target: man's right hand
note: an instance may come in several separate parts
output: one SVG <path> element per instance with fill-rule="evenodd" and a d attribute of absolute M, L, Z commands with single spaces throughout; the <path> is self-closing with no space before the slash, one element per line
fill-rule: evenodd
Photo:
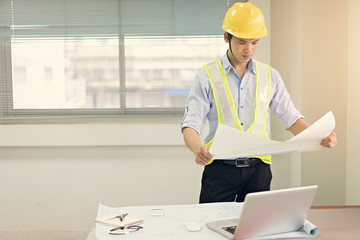
<path fill-rule="evenodd" d="M 211 159 L 213 159 L 213 157 L 209 152 L 209 147 L 205 146 L 207 145 L 201 145 L 199 149 L 195 154 L 195 162 L 200 165 L 204 166 L 208 164 Z"/>
<path fill-rule="evenodd" d="M 186 146 L 195 154 L 195 162 L 200 165 L 204 166 L 208 164 L 211 159 L 213 158 L 212 156 L 209 152 L 209 147 L 201 143 L 200 137 L 198 133 L 193 129 L 189 127 L 183 129 L 183 135 Z"/>

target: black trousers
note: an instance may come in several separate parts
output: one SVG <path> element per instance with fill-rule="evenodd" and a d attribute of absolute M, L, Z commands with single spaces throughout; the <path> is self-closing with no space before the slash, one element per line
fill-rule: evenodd
<path fill-rule="evenodd" d="M 272 176 L 270 165 L 260 161 L 256 164 L 251 166 L 238 168 L 238 167 L 226 165 L 221 162 L 214 161 L 214 162 L 204 167 L 201 183 L 202 182 L 200 197 L 200 203 L 223 202 L 243 202 L 247 193 L 270 190 L 270 187 Z"/>

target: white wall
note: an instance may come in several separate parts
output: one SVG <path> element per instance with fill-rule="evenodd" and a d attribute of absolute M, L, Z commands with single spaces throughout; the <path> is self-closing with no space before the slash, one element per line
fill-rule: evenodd
<path fill-rule="evenodd" d="M 175 204 L 197 203 L 200 184 L 201 168 L 195 165 L 192 160 L 192 154 L 181 146 L 169 146 L 97 147 L 19 147 L 1 148 L 0 175 L 1 202 L 0 211 L 1 229 L 43 230 L 90 229 L 93 225 L 93 220 L 96 216 L 98 204 L 102 203 L 114 207 L 121 206 Z"/>
<path fill-rule="evenodd" d="M 360 48 L 359 44 L 360 40 L 360 30 L 358 26 L 360 22 L 360 17 L 359 13 L 360 7 L 360 1 L 356 0 L 349 0 L 348 8 L 349 14 L 348 37 L 348 84 L 347 125 L 347 145 L 346 154 L 347 158 L 346 171 L 346 204 L 360 205 L 360 186 L 355 183 L 360 183 L 360 176 L 359 171 L 360 167 L 358 138 L 360 134 L 359 122 L 360 116 L 359 106 L 360 100 L 360 70 L 359 66 L 360 52 Z"/>
<path fill-rule="evenodd" d="M 302 112 L 302 90 L 301 86 L 302 78 L 302 60 L 301 62 L 302 50 L 301 46 L 302 40 L 302 32 L 301 28 L 302 22 L 302 1 L 286 2 L 271 1 L 271 20 L 272 26 L 271 49 L 271 65 L 279 71 L 294 102 L 297 108 Z M 301 186 L 301 153 L 293 153 L 291 154 L 277 155 L 273 156 L 273 164 L 278 166 L 279 171 L 272 174 L 276 176 L 282 176 L 278 186 L 281 188 Z M 272 115 L 272 138 L 278 140 L 286 140 L 292 137 L 291 133 L 285 130 L 284 127 L 278 119 Z M 297 31 L 290 31 L 296 27 Z"/>
<path fill-rule="evenodd" d="M 315 205 L 327 205 L 360 204 L 360 189 L 357 184 L 360 180 L 358 170 L 360 166 L 357 157 L 357 137 L 359 133 L 357 126 L 359 115 L 359 83 L 360 71 L 357 65 L 360 51 L 359 42 L 360 31 L 358 27 L 359 19 L 358 13 L 360 9 L 359 1 L 353 0 L 346 1 L 324 0 L 271 0 L 271 11 L 272 15 L 271 62 L 280 72 L 295 102 L 305 116 L 308 122 L 312 123 L 329 110 L 333 110 L 336 120 L 336 131 L 338 139 L 338 144 L 336 148 L 331 150 L 325 149 L 319 152 L 302 153 L 293 159 L 290 164 L 291 173 L 295 173 L 290 178 L 293 183 L 304 185 L 316 184 L 320 187 L 315 200 Z M 280 124 L 273 120 L 273 130 L 277 131 L 277 138 L 286 138 L 286 133 L 282 132 Z M 279 158 L 285 158 L 285 154 Z"/>

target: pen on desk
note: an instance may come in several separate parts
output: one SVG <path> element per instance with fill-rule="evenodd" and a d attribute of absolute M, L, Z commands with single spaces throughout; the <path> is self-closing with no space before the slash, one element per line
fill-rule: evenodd
<path fill-rule="evenodd" d="M 121 223 L 128 214 L 126 213 L 124 214 L 118 215 L 114 217 L 108 219 L 111 220 L 109 219 L 114 219 L 119 218 L 119 219 Z"/>
<path fill-rule="evenodd" d="M 124 230 L 125 228 L 125 226 L 121 226 L 114 228 L 110 230 L 110 232 L 118 230 Z"/>
<path fill-rule="evenodd" d="M 124 218 L 129 214 L 125 213 L 127 214 L 123 214 L 119 216 L 121 223 L 124 219 Z"/>

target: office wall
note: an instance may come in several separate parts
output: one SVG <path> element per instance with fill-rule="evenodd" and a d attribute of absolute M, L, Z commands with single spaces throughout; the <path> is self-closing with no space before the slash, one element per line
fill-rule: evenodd
<path fill-rule="evenodd" d="M 360 129 L 358 124 L 360 117 L 359 105 L 360 101 L 360 70 L 359 66 L 360 56 L 360 30 L 358 26 L 360 22 L 360 17 L 359 13 L 360 7 L 360 1 L 356 0 L 349 0 L 348 8 L 349 12 L 348 39 L 348 86 L 347 91 L 348 89 L 347 119 L 347 147 L 346 152 L 347 156 L 346 169 L 346 204 L 355 204 L 359 205 L 360 201 L 360 186 L 355 183 L 360 183 L 360 178 L 359 169 L 360 169 L 358 137 L 360 136 Z"/>
<path fill-rule="evenodd" d="M 346 164 L 348 160 L 346 156 L 347 136 L 346 124 L 347 124 L 346 112 L 347 98 L 348 73 L 347 68 L 347 49 L 348 32 L 347 27 L 348 21 L 347 2 L 325 1 L 305 1 L 301 0 L 293 1 L 273 0 L 271 6 L 272 35 L 271 42 L 271 64 L 279 70 L 296 105 L 305 116 L 305 120 L 311 124 L 331 109 L 335 116 L 337 124 L 336 130 L 339 139 L 339 143 L 336 148 L 331 150 L 325 149 L 319 152 L 296 154 L 287 154 L 274 157 L 274 160 L 288 169 L 289 179 L 291 186 L 296 186 L 316 184 L 320 187 L 314 203 L 320 205 L 336 205 L 345 203 Z M 272 125 L 274 138 L 285 140 L 292 136 L 288 132 L 284 131 L 283 127 L 277 119 L 273 118 Z"/>
<path fill-rule="evenodd" d="M 360 31 L 356 24 L 360 22 L 357 14 L 360 9 L 359 1 L 298 0 L 291 1 L 281 0 L 271 0 L 271 7 L 272 18 L 271 61 L 272 65 L 280 71 L 295 102 L 310 124 L 331 109 L 336 117 L 336 131 L 339 143 L 336 148 L 331 150 L 325 149 L 319 152 L 304 153 L 290 156 L 291 181 L 293 185 L 302 185 L 319 184 L 319 190 L 314 204 L 323 205 L 359 204 L 360 190 L 356 183 L 360 181 L 358 172 L 359 164 L 356 153 L 358 130 L 357 131 L 358 107 L 359 100 L 358 93 L 360 89 L 358 81 L 360 74 L 357 65 L 360 50 L 358 46 Z M 279 130 L 278 138 L 285 137 L 287 133 L 281 132 L 280 126 L 277 122 L 273 121 L 274 128 Z"/>
<path fill-rule="evenodd" d="M 291 96 L 293 101 L 299 110 L 302 110 L 302 90 L 301 86 L 302 82 L 301 55 L 302 51 L 300 47 L 302 43 L 302 33 L 301 29 L 302 19 L 302 11 L 299 11 L 302 7 L 301 1 L 292 2 L 294 1 L 271 1 L 271 21 L 272 25 L 271 48 L 271 65 L 279 71 Z M 296 187 L 301 186 L 301 153 L 294 153 L 290 154 L 278 155 L 273 156 L 273 164 L 279 164 L 282 174 L 287 173 L 287 177 L 282 179 L 281 188 L 290 187 Z M 273 114 L 271 120 L 272 134 L 273 139 L 282 140 L 286 140 L 293 136 L 292 134 L 284 129 L 284 127 L 278 119 Z M 274 172 L 273 175 L 278 176 L 281 172 Z M 297 31 L 293 31 L 292 29 L 298 29 Z"/>
<path fill-rule="evenodd" d="M 99 202 L 112 207 L 124 206 L 196 203 L 200 186 L 201 168 L 193 163 L 191 153 L 181 146 L 160 146 L 94 147 L 25 147 L 1 148 L 0 175 L 1 202 L 0 209 L 1 229 L 20 230 L 75 230 L 90 229 L 93 225 Z"/>
<path fill-rule="evenodd" d="M 348 68 L 347 70 L 348 58 L 347 59 L 348 22 L 348 10 L 347 1 L 342 1 L 341 5 L 338 1 L 328 1 L 324 0 L 310 1 L 303 1 L 303 55 L 302 59 L 303 73 L 302 89 L 303 93 L 303 112 L 309 117 L 310 122 L 314 120 L 321 114 L 329 110 L 333 110 L 336 120 L 336 131 L 340 142 L 334 150 L 328 150 L 321 152 L 302 154 L 302 183 L 306 185 L 309 184 L 319 184 L 320 187 L 317 196 L 317 202 L 321 202 L 328 205 L 345 203 L 346 175 L 346 164 L 347 158 L 346 154 L 347 134 L 346 106 L 347 102 Z"/>

